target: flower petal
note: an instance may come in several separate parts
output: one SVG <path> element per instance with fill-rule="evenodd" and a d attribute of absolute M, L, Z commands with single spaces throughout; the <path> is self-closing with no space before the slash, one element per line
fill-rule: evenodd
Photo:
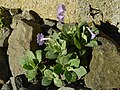
<path fill-rule="evenodd" d="M 44 40 L 44 36 L 41 32 L 41 35 L 40 32 L 37 36 L 37 42 L 39 45 L 43 45 L 44 41 L 43 38 Z"/>
<path fill-rule="evenodd" d="M 43 45 L 44 41 L 40 41 L 39 44 L 40 46 Z"/>
<path fill-rule="evenodd" d="M 96 37 L 96 33 L 95 35 L 88 27 L 88 31 L 89 31 L 91 35 L 91 39 L 94 39 Z"/>
<path fill-rule="evenodd" d="M 66 11 L 65 6 L 66 5 L 62 4 L 58 6 L 57 17 L 61 23 L 62 21 L 63 23 L 64 17 L 64 12 Z"/>
<path fill-rule="evenodd" d="M 58 13 L 56 14 L 60 15 L 66 11 L 65 6 L 66 5 L 62 4 L 58 6 Z"/>
<path fill-rule="evenodd" d="M 58 15 L 57 17 L 61 23 L 62 21 L 63 23 L 64 17 L 63 15 Z"/>

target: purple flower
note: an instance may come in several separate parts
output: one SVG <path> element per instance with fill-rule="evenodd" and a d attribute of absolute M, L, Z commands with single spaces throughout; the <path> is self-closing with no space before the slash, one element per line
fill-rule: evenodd
<path fill-rule="evenodd" d="M 65 6 L 66 5 L 62 4 L 58 6 L 57 14 L 57 18 L 58 18 L 60 22 L 63 22 L 64 18 L 64 12 L 66 11 Z"/>
<path fill-rule="evenodd" d="M 64 20 L 64 16 L 60 15 L 59 14 L 58 18 L 60 22 L 63 22 Z"/>
<path fill-rule="evenodd" d="M 96 33 L 95 35 L 89 28 L 87 28 L 91 35 L 91 39 L 94 39 L 96 37 Z"/>
<path fill-rule="evenodd" d="M 42 34 L 38 33 L 37 38 L 37 42 L 40 46 L 43 45 L 44 41 L 44 40 L 48 40 L 50 38 L 44 38 L 44 35 L 41 33 Z"/>

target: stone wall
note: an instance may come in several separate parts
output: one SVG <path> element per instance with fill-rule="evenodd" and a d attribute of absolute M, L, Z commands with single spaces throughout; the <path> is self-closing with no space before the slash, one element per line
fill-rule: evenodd
<path fill-rule="evenodd" d="M 3 6 L 9 8 L 15 8 L 28 9 L 33 10 L 39 14 L 42 18 L 47 18 L 54 19 L 56 20 L 57 18 L 56 17 L 57 7 L 59 4 L 64 3 L 66 6 L 67 11 L 68 15 L 69 15 L 69 20 L 66 16 L 66 19 L 65 17 L 66 21 L 69 21 L 70 18 L 71 23 L 72 22 L 74 22 L 78 20 L 78 0 L 0 0 L 0 6 Z"/>

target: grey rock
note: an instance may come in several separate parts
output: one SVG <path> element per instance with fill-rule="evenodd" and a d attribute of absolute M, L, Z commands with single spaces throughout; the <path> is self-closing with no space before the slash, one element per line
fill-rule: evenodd
<path fill-rule="evenodd" d="M 19 20 L 23 19 L 32 20 L 34 21 L 34 17 L 28 12 L 30 11 L 24 10 L 22 13 L 18 14 L 17 14 L 14 16 L 13 17 L 11 26 L 14 30 L 16 26 L 16 24 L 17 24 Z"/>
<path fill-rule="evenodd" d="M 11 89 L 10 90 L 29 90 L 26 88 L 24 88 L 28 86 L 28 81 L 25 76 L 26 75 L 20 75 L 15 77 L 10 77 L 10 79 L 7 83 L 6 81 L 6 85 L 5 83 L 2 88 L 4 88 L 1 90 L 8 90 L 10 89 L 4 89 L 7 88 L 13 88 Z"/>
<path fill-rule="evenodd" d="M 13 16 L 18 14 L 22 12 L 22 10 L 20 9 L 10 9 L 9 11 L 12 16 L 13 14 Z"/>
<path fill-rule="evenodd" d="M 21 75 L 14 77 L 10 77 L 10 80 L 7 80 L 9 81 L 4 84 L 3 85 L 1 89 L 2 90 L 28 90 L 28 89 L 24 87 L 28 87 L 28 81 L 25 75 Z"/>
<path fill-rule="evenodd" d="M 35 20 L 35 19 L 29 12 L 29 10 L 24 10 L 22 13 L 23 18 L 24 18 L 28 20 Z"/>
<path fill-rule="evenodd" d="M 25 75 L 20 75 L 15 77 L 15 81 L 17 89 L 23 88 L 24 87 L 28 87 L 28 80 Z"/>
<path fill-rule="evenodd" d="M 13 89 L 13 90 L 17 90 L 16 82 L 15 81 L 15 77 L 11 77 L 10 80 L 11 85 Z"/>
<path fill-rule="evenodd" d="M 118 24 L 120 21 L 120 16 L 119 18 L 120 14 L 120 9 L 119 11 L 120 7 L 120 1 L 118 0 L 78 0 L 79 6 L 78 4 L 79 8 L 78 12 L 81 19 L 81 20 L 85 21 L 90 22 L 94 21 L 95 23 L 100 24 L 100 20 L 101 21 L 105 22 L 108 21 L 119 28 L 120 31 L 120 24 Z M 89 7 L 90 4 L 92 8 Z"/>
<path fill-rule="evenodd" d="M 13 76 L 18 76 L 16 75 L 22 74 L 24 73 L 22 68 L 20 64 L 20 59 L 25 55 L 28 50 L 30 50 L 30 43 L 32 39 L 32 35 L 33 29 L 32 27 L 25 23 L 21 20 L 18 20 L 18 24 L 17 22 L 16 26 L 11 34 L 11 36 L 9 38 L 8 42 L 9 44 L 7 53 L 9 56 L 9 63 L 11 71 Z"/>
<path fill-rule="evenodd" d="M 24 74 L 23 68 L 21 67 L 20 62 L 21 58 L 30 50 L 34 51 L 37 50 L 37 46 L 38 47 L 36 35 L 40 32 L 41 28 L 40 30 L 40 26 L 39 24 L 34 22 L 34 16 L 33 19 L 31 15 L 26 12 L 28 14 L 25 14 L 25 12 L 23 13 L 21 14 L 23 15 L 19 14 L 14 16 L 11 26 L 13 29 L 13 30 L 8 40 L 9 45 L 8 48 L 7 54 L 9 55 L 9 60 L 10 68 L 12 72 L 12 75 L 15 76 L 22 74 Z M 26 18 L 28 19 L 25 19 Z"/>
<path fill-rule="evenodd" d="M 8 59 L 6 54 L 3 48 L 0 48 L 0 84 L 4 84 L 6 81 L 8 77 L 9 69 L 7 62 Z"/>
<path fill-rule="evenodd" d="M 5 27 L 4 27 L 0 29 L 0 46 L 3 47 L 7 47 L 8 45 L 8 38 L 11 32 L 11 30 L 9 28 Z"/>
<path fill-rule="evenodd" d="M 38 16 L 40 15 L 36 12 L 32 10 L 29 11 L 29 12 L 34 18 L 35 22 L 40 24 L 40 25 L 44 24 L 43 18 L 40 17 L 42 16 Z"/>
<path fill-rule="evenodd" d="M 12 86 L 11 86 L 10 82 L 8 82 L 2 86 L 1 90 L 13 90 Z"/>
<path fill-rule="evenodd" d="M 56 25 L 57 21 L 48 19 L 42 19 L 44 20 L 44 24 L 49 26 L 53 26 Z"/>
<path fill-rule="evenodd" d="M 57 90 L 76 90 L 74 88 L 66 87 L 62 87 Z"/>
<path fill-rule="evenodd" d="M 101 43 L 102 41 L 102 45 L 101 45 L 97 47 L 93 48 L 92 57 L 92 59 L 90 63 L 90 71 L 85 77 L 85 82 L 86 86 L 92 89 L 93 90 L 108 90 L 112 88 L 119 88 L 120 86 L 120 66 L 119 68 L 120 62 L 120 52 L 118 50 L 120 49 L 118 45 L 113 40 L 107 36 L 104 35 L 104 39 L 103 37 L 99 37 L 98 39 Z"/>
<path fill-rule="evenodd" d="M 41 28 L 40 24 L 37 23 L 33 21 L 29 21 L 24 19 L 23 22 L 27 23 L 28 25 L 32 27 L 33 30 L 32 35 L 32 39 L 30 43 L 30 47 L 31 51 L 36 52 L 34 51 L 38 50 L 39 46 L 40 47 L 37 43 L 37 37 L 36 37 L 38 33 L 41 33 Z"/>
<path fill-rule="evenodd" d="M 22 87 L 18 90 L 29 90 L 29 89 Z"/>

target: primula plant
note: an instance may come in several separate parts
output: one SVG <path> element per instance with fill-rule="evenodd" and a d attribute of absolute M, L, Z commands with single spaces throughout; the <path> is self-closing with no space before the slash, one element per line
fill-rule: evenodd
<path fill-rule="evenodd" d="M 64 16 L 63 14 L 66 10 L 64 5 L 60 5 L 58 8 L 58 13 L 57 17 L 59 20 L 60 25 L 61 23 L 61 27 L 59 31 L 59 32 L 55 30 L 52 29 L 53 33 L 47 33 L 50 35 L 44 36 L 43 33 L 39 33 L 37 36 L 37 42 L 41 48 L 42 45 L 46 45 L 45 46 L 44 50 L 38 50 L 34 53 L 31 51 L 28 52 L 25 56 L 21 62 L 22 67 L 25 69 L 26 73 L 27 76 L 29 80 L 32 80 L 36 78 L 36 75 L 40 74 L 37 72 L 40 71 L 41 73 L 41 84 L 44 86 L 49 86 L 53 81 L 55 86 L 60 87 L 67 83 L 76 82 L 76 81 L 81 79 L 87 72 L 85 67 L 81 65 L 81 57 L 86 54 L 87 47 L 94 47 L 98 45 L 96 37 L 96 35 L 100 33 L 99 32 L 97 28 L 93 27 L 90 28 L 86 22 L 80 23 L 71 24 L 69 23 L 63 23 Z"/>

